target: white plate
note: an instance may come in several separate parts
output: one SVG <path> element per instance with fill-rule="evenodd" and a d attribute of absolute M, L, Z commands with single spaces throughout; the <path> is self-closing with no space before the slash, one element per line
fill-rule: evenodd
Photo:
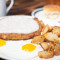
<path fill-rule="evenodd" d="M 34 17 L 37 17 L 38 19 L 43 21 L 45 25 L 47 24 L 51 26 L 60 26 L 60 20 L 56 19 L 58 20 L 50 19 L 46 18 L 44 14 L 43 8 L 39 8 L 35 10 L 34 10 L 31 15 Z"/>
<path fill-rule="evenodd" d="M 48 59 L 44 59 L 37 57 L 33 59 L 29 59 L 32 60 L 60 60 L 60 56 L 55 56 L 52 58 Z M 0 58 L 11 60 L 24 60 L 22 59 L 15 59 L 8 56 L 6 56 L 2 54 L 0 54 Z M 30 16 L 23 15 L 23 17 L 28 18 L 32 18 L 34 17 Z M 16 15 L 19 16 L 21 17 L 21 15 Z M 2 18 L 4 18 L 3 16 Z M 6 15 L 6 17 L 7 17 L 7 16 Z"/>

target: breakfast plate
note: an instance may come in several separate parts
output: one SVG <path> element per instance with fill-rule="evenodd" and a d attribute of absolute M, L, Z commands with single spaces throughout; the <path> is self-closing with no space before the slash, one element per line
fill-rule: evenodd
<path fill-rule="evenodd" d="M 22 40 L 18 40 L 18 41 L 17 40 L 16 41 L 15 40 L 13 41 L 11 40 L 9 41 L 9 40 L 6 40 L 6 41 L 2 40 L 5 43 L 5 45 L 1 47 L 0 47 L 0 58 L 3 58 L 3 59 L 8 59 L 8 60 L 60 60 L 60 56 L 55 56 L 53 58 L 50 58 L 50 59 L 43 59 L 38 57 L 38 55 L 37 55 L 39 51 L 42 51 L 43 50 L 40 45 L 35 44 L 31 43 L 31 41 L 32 39 L 24 40 L 22 39 Z M 22 18 L 21 20 L 25 20 L 25 19 L 28 19 L 29 20 L 30 18 L 34 18 L 34 16 L 26 16 L 26 15 L 16 15 L 16 16 L 14 16 L 14 19 L 17 19 L 17 18 L 15 18 L 17 16 L 18 17 Z M 25 52 L 25 51 L 22 51 L 22 49 L 24 50 L 25 47 L 28 45 L 28 51 L 30 51 L 30 52 Z M 31 50 L 29 48 L 31 48 L 30 46 L 34 47 Z M 5 17 L 0 18 L 0 19 L 5 19 Z M 9 16 L 10 18 L 9 19 L 12 18 L 12 16 Z M 11 22 L 11 25 L 12 23 L 11 20 L 9 20 Z M 6 16 L 6 19 L 8 16 Z M 31 21 L 28 21 L 27 23 Z M 32 27 L 29 25 L 29 27 Z M 9 32 L 7 28 L 7 31 Z M 9 27 L 9 25 L 7 27 Z M 36 48 L 35 50 L 34 48 Z M 31 51 L 33 51 L 32 53 Z M 35 29 L 36 27 L 34 28 Z M 16 22 L 18 22 L 16 21 Z M 32 24 L 32 22 L 31 23 Z M 26 46 L 24 47 L 24 46 Z M 21 22 L 21 21 L 20 21 Z M 5 22 L 4 22 L 5 23 Z M 7 23 L 8 23 L 8 22 Z M 24 23 L 25 23 L 25 22 Z M 6 31 L 5 32 L 6 32 Z M 16 31 L 15 31 L 16 32 Z M 19 31 L 18 32 L 19 32 Z M 25 32 L 26 33 L 26 32 Z M 1 41 L 1 40 L 0 40 Z M 23 47 L 23 48 L 22 47 Z M 22 49 L 21 48 L 22 48 Z M 34 51 L 33 51 L 34 50 Z"/>
<path fill-rule="evenodd" d="M 53 19 L 46 18 L 44 13 L 44 9 L 43 8 L 39 8 L 35 10 L 30 14 L 34 17 L 37 17 L 38 19 L 43 21 L 45 25 L 47 24 L 51 26 L 60 26 L 60 19 L 55 20 Z"/>
<path fill-rule="evenodd" d="M 60 60 L 60 56 L 55 56 L 53 58 L 45 59 L 44 58 L 39 58 L 38 56 L 35 56 L 35 57 L 31 58 L 32 57 L 32 55 L 36 54 L 36 52 L 31 55 L 31 57 L 29 59 L 24 59 L 26 57 L 27 58 L 28 56 L 26 56 L 22 58 L 18 58 L 18 57 L 17 58 L 13 56 L 13 57 L 11 56 L 10 55 L 14 55 L 16 53 L 12 54 L 13 52 L 11 53 L 11 51 L 10 52 L 11 54 L 9 55 L 9 56 L 4 54 L 4 51 L 3 54 L 0 53 L 0 58 L 3 58 L 3 59 L 8 59 L 8 60 Z M 23 42 L 24 42 L 25 45 L 26 43 L 30 43 L 31 39 L 28 40 L 26 41 L 13 41 L 13 43 L 17 42 L 17 43 L 20 43 L 20 45 L 23 44 Z M 42 50 L 41 47 L 41 46 L 39 51 L 41 51 Z M 5 50 L 7 50 L 7 52 L 9 52 L 6 48 Z M 40 47 L 37 44 L 38 48 Z M 10 44 L 12 41 L 10 41 Z M 8 48 L 10 47 L 11 48 L 10 46 Z M 18 45 L 17 46 L 18 47 Z M 9 42 L 9 41 L 8 42 Z M 20 42 L 21 42 L 21 43 Z M 13 44 L 14 45 L 14 44 Z M 14 46 L 15 47 L 15 46 Z M 11 49 L 10 50 L 11 50 Z M 36 50 L 37 51 L 37 50 Z M 1 52 L 1 51 L 0 51 Z M 6 51 L 5 52 L 6 52 Z"/>
<path fill-rule="evenodd" d="M 10 60 L 13 60 L 14 59 L 14 60 L 23 60 L 27 58 L 31 58 L 32 57 L 32 58 L 38 55 L 37 54 L 40 49 L 39 48 L 40 46 L 37 45 L 36 46 L 32 45 L 30 38 L 29 40 L 27 40 L 26 39 L 23 41 L 23 39 L 21 40 L 21 39 L 18 39 L 18 40 L 15 39 L 15 40 L 12 41 L 12 40 L 11 40 L 10 41 L 7 39 L 7 40 L 5 39 L 6 36 L 5 35 L 9 33 L 9 34 L 12 34 L 12 33 L 18 34 L 19 35 L 20 34 L 20 36 L 21 36 L 20 38 L 21 38 L 21 37 L 23 38 L 27 37 L 27 39 L 28 39 L 29 35 L 28 34 L 30 34 L 31 37 L 33 37 L 33 35 L 37 35 L 33 33 L 35 31 L 39 29 L 39 27 L 36 21 L 34 20 L 32 16 L 25 16 L 25 15 L 6 16 L 6 17 L 2 17 L 2 18 L 0 18 L 0 27 L 2 30 L 0 30 L 0 34 L 3 33 L 3 34 L 6 33 L 4 36 L 5 41 L 0 39 L 0 57 L 4 59 L 10 59 Z M 24 50 L 22 51 L 21 47 L 22 48 L 23 45 L 29 43 L 28 45 L 32 45 L 33 47 L 37 47 L 37 50 L 34 51 L 34 52 L 31 52 L 29 53 L 29 52 L 24 52 Z M 27 35 L 27 36 L 22 37 L 24 34 Z M 21 49 L 21 51 L 18 52 L 18 50 L 20 50 Z M 30 33 L 32 32 L 32 36 L 31 35 Z M 0 35 L 0 38 L 1 38 L 2 35 Z M 13 58 L 11 58 L 12 56 Z M 39 33 L 40 36 L 40 33 Z M 11 37 L 11 35 L 10 36 Z M 8 37 L 9 38 L 9 36 Z M 10 39 L 12 39 L 10 38 Z M 1 44 L 1 43 L 3 43 Z M 35 54 L 33 55 L 33 54 Z M 2 28 L 1 27 L 2 27 Z M 15 31 L 15 32 L 14 31 Z M 21 34 L 20 33 L 21 33 Z M 14 35 L 14 34 L 13 34 Z M 15 36 L 16 37 L 16 36 Z M 18 37 L 18 36 L 17 37 Z M 28 37 L 27 37 L 28 36 Z M 24 48 L 24 47 L 23 47 Z"/>

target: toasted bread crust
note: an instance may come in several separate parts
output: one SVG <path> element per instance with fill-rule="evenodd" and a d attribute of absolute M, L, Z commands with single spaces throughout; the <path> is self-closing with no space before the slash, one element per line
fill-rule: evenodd
<path fill-rule="evenodd" d="M 55 5 L 51 4 L 53 5 L 46 5 L 44 6 L 44 10 L 46 10 L 50 12 L 60 12 L 60 6 L 59 5 Z"/>
<path fill-rule="evenodd" d="M 14 33 L 0 33 L 0 39 L 9 40 L 23 40 L 32 38 L 41 34 L 41 30 L 42 28 L 40 23 L 38 19 L 36 18 L 33 19 L 37 22 L 38 26 L 39 24 L 39 29 L 36 31 L 32 33 L 26 34 Z"/>

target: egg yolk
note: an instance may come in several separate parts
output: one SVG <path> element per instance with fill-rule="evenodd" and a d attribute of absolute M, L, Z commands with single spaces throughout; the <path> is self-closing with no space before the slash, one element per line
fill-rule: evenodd
<path fill-rule="evenodd" d="M 4 40 L 0 39 L 0 46 L 2 46 L 6 45 L 6 42 Z"/>
<path fill-rule="evenodd" d="M 34 51 L 36 48 L 36 46 L 32 44 L 27 44 L 22 46 L 22 50 L 24 50 L 28 52 Z"/>

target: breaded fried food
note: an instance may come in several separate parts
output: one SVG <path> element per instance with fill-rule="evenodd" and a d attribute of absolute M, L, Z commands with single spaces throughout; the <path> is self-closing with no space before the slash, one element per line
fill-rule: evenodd
<path fill-rule="evenodd" d="M 52 58 L 54 55 L 54 51 L 40 51 L 39 53 L 38 51 L 38 56 L 41 58 L 46 58 L 44 59 Z"/>
<path fill-rule="evenodd" d="M 45 40 L 50 42 L 59 43 L 60 43 L 60 39 L 56 34 L 51 32 L 46 32 L 48 33 L 44 34 Z"/>
<path fill-rule="evenodd" d="M 48 50 L 49 47 L 48 42 L 41 42 L 40 46 L 41 44 L 41 46 L 44 50 Z"/>
<path fill-rule="evenodd" d="M 55 47 L 55 52 L 54 52 L 56 56 L 60 55 L 60 44 L 57 44 L 56 42 Z"/>
<path fill-rule="evenodd" d="M 49 46 L 48 50 L 51 51 L 53 51 L 55 48 L 55 44 L 53 42 L 49 42 Z"/>
<path fill-rule="evenodd" d="M 60 38 L 59 36 L 57 43 L 60 43 Z"/>
<path fill-rule="evenodd" d="M 55 34 L 51 32 L 47 32 L 49 33 L 44 34 L 45 39 L 48 41 L 55 42 L 53 41 L 58 39 L 58 36 Z"/>
<path fill-rule="evenodd" d="M 32 39 L 31 43 L 40 44 L 38 43 L 44 42 L 44 36 L 40 35 L 41 36 L 37 36 Z"/>
<path fill-rule="evenodd" d="M 48 24 L 44 26 L 42 30 L 42 35 L 50 31 L 52 31 L 52 26 L 49 26 Z"/>
<path fill-rule="evenodd" d="M 41 19 L 40 23 L 42 27 L 42 29 L 45 25 Z"/>
<path fill-rule="evenodd" d="M 58 37 L 55 41 L 54 39 L 54 43 L 60 43 L 60 37 Z"/>
<path fill-rule="evenodd" d="M 36 18 L 32 19 L 35 20 L 37 23 L 39 27 L 39 29 L 38 30 L 31 33 L 26 33 L 28 34 L 22 33 L 0 33 L 0 39 L 9 40 L 23 40 L 32 38 L 36 36 L 39 36 L 41 33 L 42 28 L 40 23 L 38 19 Z M 6 26 L 6 28 L 7 28 L 7 27 Z M 1 29 L 1 28 L 0 27 L 0 29 Z"/>
<path fill-rule="evenodd" d="M 54 26 L 52 32 L 58 35 L 59 37 L 60 35 L 60 27 L 56 26 Z"/>

